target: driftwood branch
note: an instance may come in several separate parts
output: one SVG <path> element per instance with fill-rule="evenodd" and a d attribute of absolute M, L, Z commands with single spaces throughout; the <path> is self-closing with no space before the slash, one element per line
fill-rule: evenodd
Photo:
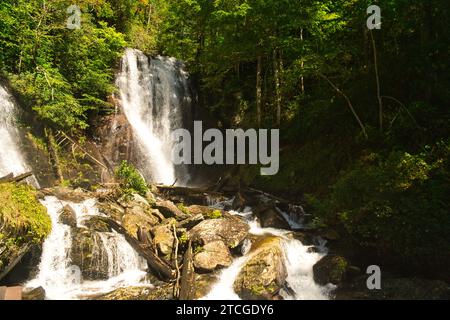
<path fill-rule="evenodd" d="M 0 183 L 7 183 L 16 182 L 14 183 L 20 182 L 24 180 L 33 175 L 33 173 L 32 172 L 29 172 L 22 174 L 15 177 L 14 176 L 12 173 L 4 177 L 0 178 Z"/>

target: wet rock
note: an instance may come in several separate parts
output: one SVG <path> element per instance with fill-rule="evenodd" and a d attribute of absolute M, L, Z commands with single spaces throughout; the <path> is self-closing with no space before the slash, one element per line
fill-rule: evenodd
<path fill-rule="evenodd" d="M 253 250 L 253 255 L 245 264 L 242 268 L 234 284 L 234 290 L 242 299 L 257 300 L 269 300 L 276 299 L 280 290 L 284 287 L 286 282 L 287 272 L 284 262 L 284 253 L 281 244 L 281 239 L 274 237 L 270 237 L 259 242 Z"/>
<path fill-rule="evenodd" d="M 213 241 L 203 246 L 203 250 L 195 255 L 194 260 L 194 264 L 195 268 L 200 270 L 209 272 L 219 268 L 227 267 L 231 265 L 232 261 L 232 257 L 230 252 L 227 246 L 221 241 Z"/>
<path fill-rule="evenodd" d="M 214 273 L 205 273 L 203 274 L 196 274 L 195 279 L 195 286 L 194 299 L 199 299 L 205 297 L 212 289 L 219 279 L 218 275 Z"/>
<path fill-rule="evenodd" d="M 154 226 L 159 223 L 159 219 L 151 214 L 150 212 L 145 210 L 139 206 L 134 207 L 126 209 L 126 213 L 122 219 L 122 225 L 126 230 L 128 234 L 132 236 L 137 237 L 137 232 L 139 228 L 143 228 L 150 229 Z"/>
<path fill-rule="evenodd" d="M 77 227 L 77 222 L 76 213 L 72 207 L 68 205 L 66 205 L 61 209 L 59 217 L 59 222 L 74 228 Z"/>
<path fill-rule="evenodd" d="M 253 209 L 254 214 L 258 217 L 260 223 L 263 228 L 273 228 L 291 230 L 289 223 L 285 220 L 277 209 L 274 202 L 269 202 L 265 203 L 259 205 Z"/>
<path fill-rule="evenodd" d="M 165 218 L 174 218 L 179 221 L 186 219 L 190 216 L 181 211 L 173 202 L 166 200 L 162 201 L 158 201 L 155 206 L 156 210 L 157 208 Z"/>
<path fill-rule="evenodd" d="M 149 203 L 145 198 L 138 194 L 134 194 L 130 195 L 126 195 L 117 200 L 120 205 L 125 208 L 131 208 L 139 206 L 142 207 L 150 207 Z"/>
<path fill-rule="evenodd" d="M 159 287 L 155 288 L 149 287 L 133 287 L 121 288 L 109 293 L 95 298 L 95 300 L 173 300 L 173 285 L 166 285 Z"/>
<path fill-rule="evenodd" d="M 98 204 L 97 202 L 97 207 L 101 213 L 105 214 L 107 216 L 116 221 L 122 221 L 122 218 L 125 213 L 125 209 L 119 205 L 116 204 L 111 202 L 99 202 Z"/>
<path fill-rule="evenodd" d="M 450 286 L 445 282 L 437 280 L 433 280 L 410 278 L 399 278 L 395 279 L 391 278 L 382 278 L 380 290 L 369 290 L 367 287 L 367 275 L 363 275 L 339 287 L 335 292 L 335 299 L 342 300 L 446 300 L 450 299 Z"/>
<path fill-rule="evenodd" d="M 145 198 L 150 206 L 154 206 L 156 203 L 156 198 L 154 194 L 150 191 L 149 190 L 146 194 Z"/>
<path fill-rule="evenodd" d="M 323 285 L 330 283 L 337 285 L 341 284 L 345 277 L 348 267 L 348 263 L 346 259 L 341 256 L 337 255 L 328 255 L 324 257 L 313 266 L 314 279 L 318 284 Z"/>
<path fill-rule="evenodd" d="M 205 206 L 197 205 L 192 205 L 186 208 L 188 212 L 192 215 L 201 215 L 206 219 L 215 219 L 220 218 L 224 216 L 224 212 L 220 210 Z"/>
<path fill-rule="evenodd" d="M 332 229 L 328 229 L 321 233 L 322 238 L 323 238 L 329 241 L 336 241 L 340 239 L 340 236 L 338 232 Z"/>
<path fill-rule="evenodd" d="M 237 193 L 234 198 L 233 201 L 232 205 L 232 209 L 236 211 L 240 211 L 244 209 L 245 209 L 246 200 L 245 199 L 241 194 L 242 193 Z"/>
<path fill-rule="evenodd" d="M 46 294 L 45 289 L 42 287 L 38 287 L 33 289 L 23 291 L 22 296 L 22 300 L 45 300 Z"/>
<path fill-rule="evenodd" d="M 77 228 L 72 230 L 72 245 L 70 253 L 70 257 L 72 264 L 80 268 L 82 273 L 83 279 L 88 280 L 104 280 L 108 279 L 108 262 L 107 253 L 102 248 L 102 242 L 98 233 L 82 228 Z"/>
<path fill-rule="evenodd" d="M 201 214 L 196 214 L 198 215 L 194 215 L 186 219 L 181 221 L 177 224 L 177 228 L 183 228 L 190 229 L 192 228 L 204 220 L 204 216 Z"/>
<path fill-rule="evenodd" d="M 172 254 L 174 243 L 175 238 L 174 237 L 172 227 L 169 223 L 165 225 L 161 225 L 157 226 L 152 229 L 152 232 L 154 236 L 153 242 L 161 253 L 166 256 L 170 256 Z"/>
<path fill-rule="evenodd" d="M 112 232 L 112 230 L 110 226 L 103 220 L 98 217 L 94 216 L 96 217 L 91 217 L 90 219 L 83 222 L 83 225 L 89 229 L 93 231 L 100 232 Z"/>
<path fill-rule="evenodd" d="M 249 230 L 249 225 L 239 217 L 229 217 L 225 218 L 206 220 L 197 225 L 188 232 L 190 238 L 203 244 L 206 244 L 215 241 L 223 241 L 228 247 L 233 248 L 238 247 L 246 237 Z"/>

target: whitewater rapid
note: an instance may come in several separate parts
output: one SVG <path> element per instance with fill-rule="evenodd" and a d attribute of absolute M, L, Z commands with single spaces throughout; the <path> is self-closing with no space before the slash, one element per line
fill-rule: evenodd
<path fill-rule="evenodd" d="M 108 293 L 120 287 L 141 286 L 151 287 L 150 283 L 146 281 L 147 267 L 146 261 L 138 255 L 136 251 L 130 246 L 123 236 L 114 232 L 108 233 L 98 233 L 101 242 L 95 244 L 95 250 L 102 250 L 102 256 L 106 256 L 108 268 L 108 280 L 84 281 L 79 266 L 72 265 L 70 258 L 70 253 L 72 246 L 72 228 L 58 221 L 63 206 L 69 205 L 75 211 L 78 226 L 83 228 L 83 222 L 91 216 L 102 216 L 96 207 L 96 199 L 91 199 L 78 203 L 62 201 L 55 197 L 46 197 L 42 202 L 46 207 L 52 221 L 52 231 L 49 237 L 44 241 L 43 251 L 36 278 L 27 283 L 25 287 L 34 288 L 41 286 L 45 289 L 47 299 L 63 300 L 82 299 L 97 296 L 104 293 Z"/>

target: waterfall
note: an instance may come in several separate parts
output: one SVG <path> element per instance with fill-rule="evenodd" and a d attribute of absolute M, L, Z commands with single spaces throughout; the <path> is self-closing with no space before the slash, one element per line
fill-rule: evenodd
<path fill-rule="evenodd" d="M 184 177 L 177 174 L 171 159 L 172 148 L 171 139 L 171 130 L 182 127 L 184 106 L 189 105 L 191 99 L 189 94 L 187 73 L 183 69 L 182 63 L 173 58 L 159 57 L 151 59 L 137 49 L 127 49 L 121 62 L 121 69 L 116 82 L 119 89 L 120 105 L 132 128 L 138 146 L 139 160 L 138 167 L 145 177 L 156 182 L 171 184 L 178 178 L 179 182 Z"/>
<path fill-rule="evenodd" d="M 4 87 L 0 85 L 0 144 L 1 148 L 0 153 L 0 177 L 12 173 L 16 175 L 30 171 L 30 169 L 26 162 L 24 157 L 21 152 L 20 148 L 19 131 L 16 125 L 18 109 L 12 96 Z M 37 181 L 33 178 L 29 178 L 29 182 L 37 186 Z"/>
<path fill-rule="evenodd" d="M 146 263 L 128 243 L 123 236 L 114 232 L 92 232 L 94 242 L 91 254 L 94 258 L 96 264 L 94 268 L 101 268 L 106 265 L 107 280 L 84 281 L 79 265 L 72 265 L 71 252 L 73 245 L 73 236 L 74 230 L 70 227 L 59 222 L 59 217 L 62 209 L 66 204 L 75 210 L 78 227 L 83 228 L 83 224 L 89 217 L 100 216 L 94 199 L 89 199 L 80 203 L 62 201 L 54 197 L 47 197 L 41 202 L 46 206 L 52 221 L 52 231 L 49 237 L 45 240 L 39 270 L 36 278 L 28 282 L 26 286 L 31 288 L 42 286 L 45 290 L 47 299 L 78 299 L 110 292 L 119 287 L 138 286 L 151 286 L 145 279 L 147 267 Z"/>

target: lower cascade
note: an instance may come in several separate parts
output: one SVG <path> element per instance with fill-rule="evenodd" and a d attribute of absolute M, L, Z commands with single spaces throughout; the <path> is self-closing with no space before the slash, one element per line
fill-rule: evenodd
<path fill-rule="evenodd" d="M 29 287 L 44 287 L 47 299 L 81 299 L 109 292 L 120 287 L 151 285 L 145 279 L 147 266 L 145 262 L 128 243 L 123 236 L 114 232 L 103 232 L 91 231 L 83 225 L 90 218 L 101 215 L 95 206 L 96 200 L 90 199 L 77 203 L 62 201 L 55 197 L 46 197 L 42 202 L 47 208 L 52 220 L 52 232 L 45 242 L 37 276 L 26 284 Z M 62 211 L 70 205 L 76 215 L 76 223 L 79 228 L 67 225 L 61 222 Z M 79 232 L 92 232 L 86 242 L 82 242 L 81 245 L 73 243 L 80 240 L 74 239 Z M 83 250 L 84 245 L 87 252 L 77 253 L 73 250 Z M 91 279 L 86 281 L 85 277 Z"/>

